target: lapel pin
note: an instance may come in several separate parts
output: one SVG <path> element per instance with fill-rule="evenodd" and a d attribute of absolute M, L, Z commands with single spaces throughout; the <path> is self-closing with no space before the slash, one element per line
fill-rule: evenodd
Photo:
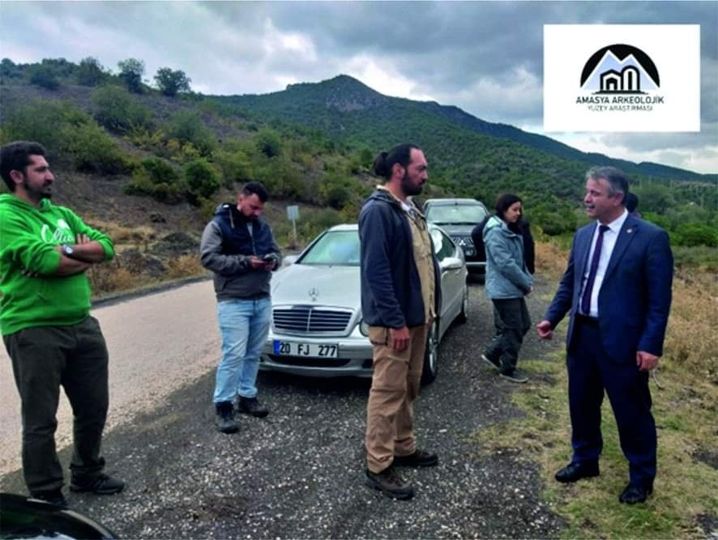
<path fill-rule="evenodd" d="M 631 234 L 633 231 L 633 229 L 631 228 L 629 228 L 626 230 L 627 234 Z"/>

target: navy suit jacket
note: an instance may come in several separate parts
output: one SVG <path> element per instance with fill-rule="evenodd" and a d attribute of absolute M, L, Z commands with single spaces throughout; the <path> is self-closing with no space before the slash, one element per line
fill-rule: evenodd
<path fill-rule="evenodd" d="M 661 357 L 672 294 L 673 259 L 668 236 L 664 230 L 650 223 L 629 215 L 621 228 L 598 295 L 599 326 L 604 349 L 613 360 L 619 362 L 635 361 L 635 352 L 641 350 Z M 567 347 L 571 347 L 574 330 L 574 316 L 579 310 L 581 288 L 593 235 L 597 226 L 596 221 L 579 229 L 575 235 L 567 268 L 561 280 L 556 294 L 545 316 L 554 329 L 568 312 L 571 317 L 567 337 Z"/>

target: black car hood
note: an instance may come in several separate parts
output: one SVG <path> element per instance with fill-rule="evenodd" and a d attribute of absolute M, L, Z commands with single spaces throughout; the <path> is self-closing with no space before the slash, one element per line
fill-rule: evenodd
<path fill-rule="evenodd" d="M 476 225 L 477 224 L 448 224 L 438 223 L 437 225 L 441 227 L 443 230 L 451 236 L 469 236 Z"/>

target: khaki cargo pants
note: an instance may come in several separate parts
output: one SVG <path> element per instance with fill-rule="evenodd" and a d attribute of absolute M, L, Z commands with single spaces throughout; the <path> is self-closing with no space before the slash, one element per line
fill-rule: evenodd
<path fill-rule="evenodd" d="M 366 432 L 367 466 L 371 472 L 378 473 L 387 468 L 392 464 L 395 455 L 409 455 L 415 451 L 416 445 L 413 429 L 413 403 L 419 393 L 427 337 L 428 325 L 409 328 L 410 338 L 408 347 L 400 353 L 396 353 L 389 344 L 389 329 L 381 327 L 369 327 L 369 338 L 373 346 L 373 375 L 367 410 L 367 428 Z"/>

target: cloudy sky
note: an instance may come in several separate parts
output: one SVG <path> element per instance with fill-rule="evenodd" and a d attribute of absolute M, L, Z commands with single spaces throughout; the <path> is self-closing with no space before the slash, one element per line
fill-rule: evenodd
<path fill-rule="evenodd" d="M 160 66 L 181 69 L 192 79 L 192 89 L 209 94 L 253 94 L 283 90 L 288 83 L 321 81 L 343 73 L 351 75 L 383 94 L 455 105 L 484 120 L 511 124 L 529 131 L 542 133 L 543 24 L 701 24 L 701 133 L 553 133 L 549 135 L 584 151 L 595 151 L 634 161 L 652 161 L 702 172 L 718 172 L 718 2 L 427 2 L 15 2 L 3 0 L 0 6 L 0 55 L 19 63 L 62 57 L 74 62 L 91 55 L 116 73 L 118 61 L 131 57 L 143 59 L 149 81 Z"/>

